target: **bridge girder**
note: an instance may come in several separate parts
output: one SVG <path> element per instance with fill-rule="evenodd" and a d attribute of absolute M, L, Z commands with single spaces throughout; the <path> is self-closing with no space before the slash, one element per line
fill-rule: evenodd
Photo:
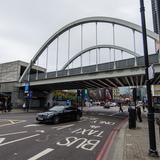
<path fill-rule="evenodd" d="M 68 30 L 77 26 L 80 25 L 88 23 L 94 23 L 98 22 L 105 23 L 110 23 L 126 27 L 138 32 L 142 33 L 142 28 L 140 26 L 130 22 L 124 20 L 108 17 L 86 17 L 88 18 L 83 18 L 75 21 L 66 25 L 59 30 L 55 33 L 44 43 L 31 60 L 29 64 L 26 69 L 22 75 L 19 80 L 19 82 L 22 82 L 23 77 L 27 74 L 28 71 L 36 61 L 46 48 L 57 38 L 62 34 Z M 147 30 L 147 36 L 155 40 L 159 40 L 159 35 L 149 30 Z"/>

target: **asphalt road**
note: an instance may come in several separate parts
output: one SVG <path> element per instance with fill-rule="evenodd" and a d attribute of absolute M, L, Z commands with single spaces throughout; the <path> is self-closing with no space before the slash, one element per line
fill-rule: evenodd
<path fill-rule="evenodd" d="M 35 159 L 44 160 L 97 160 L 107 139 L 111 133 L 113 129 L 121 123 L 125 118 L 127 114 L 114 111 L 110 112 L 109 110 L 104 112 L 95 110 L 97 111 L 90 111 L 84 114 L 80 121 L 74 121 L 63 123 L 55 125 L 49 124 L 41 124 L 37 123 L 35 119 L 36 113 L 6 113 L 0 114 L 0 159 L 5 160 L 37 160 Z"/>

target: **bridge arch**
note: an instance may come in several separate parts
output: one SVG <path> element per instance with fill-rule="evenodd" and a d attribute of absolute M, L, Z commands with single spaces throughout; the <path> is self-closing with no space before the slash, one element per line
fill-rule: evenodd
<path fill-rule="evenodd" d="M 110 48 L 115 49 L 129 53 L 129 54 L 135 56 L 133 57 L 137 57 L 141 55 L 130 50 L 123 47 L 112 45 L 107 45 L 103 44 L 101 45 L 97 45 L 90 47 L 87 48 L 81 51 L 72 57 L 62 68 L 62 70 L 66 69 L 67 67 L 68 66 L 76 59 L 87 52 L 91 51 L 92 50 L 103 48 Z"/>
<path fill-rule="evenodd" d="M 75 21 L 66 25 L 59 30 L 50 37 L 41 47 L 33 57 L 30 62 L 26 69 L 22 75 L 19 80 L 19 82 L 22 82 L 23 77 L 24 77 L 32 66 L 40 56 L 47 47 L 57 38 L 65 32 L 77 26 L 88 23 L 96 23 L 98 22 L 103 23 L 101 22 L 108 23 L 112 23 L 113 25 L 117 24 L 118 25 L 123 26 L 127 28 L 129 28 L 133 30 L 141 33 L 142 32 L 142 28 L 140 26 L 130 22 L 124 20 L 108 17 L 86 17 L 88 18 L 83 18 Z M 147 36 L 151 38 L 151 39 L 158 40 L 159 38 L 157 34 L 151 31 L 147 30 Z"/>

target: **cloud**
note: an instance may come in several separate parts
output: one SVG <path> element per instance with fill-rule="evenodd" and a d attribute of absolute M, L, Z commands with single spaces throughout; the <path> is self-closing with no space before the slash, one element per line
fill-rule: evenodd
<path fill-rule="evenodd" d="M 97 16 L 103 16 L 120 18 L 126 20 L 139 24 L 141 24 L 140 17 L 139 4 L 139 0 L 131 0 L 133 1 L 125 0 L 121 1 L 113 0 L 80 0 L 82 1 L 74 0 L 13 0 L 15 1 L 7 0 L 0 0 L 0 18 L 1 22 L 0 29 L 0 58 L 1 56 L 0 63 L 8 61 L 20 59 L 29 62 L 34 55 L 37 51 L 48 38 L 59 29 L 65 25 L 75 20 L 86 17 Z M 150 2 L 146 0 L 146 10 L 147 26 L 152 30 L 152 19 Z"/>

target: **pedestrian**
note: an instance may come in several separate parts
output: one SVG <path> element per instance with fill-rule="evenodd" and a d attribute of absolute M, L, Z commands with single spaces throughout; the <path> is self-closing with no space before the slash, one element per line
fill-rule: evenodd
<path fill-rule="evenodd" d="M 7 112 L 7 99 L 5 99 L 4 106 L 4 112 Z"/>
<path fill-rule="evenodd" d="M 26 104 L 24 102 L 22 106 L 24 111 L 26 110 Z"/>
<path fill-rule="evenodd" d="M 141 111 L 141 105 L 139 104 L 137 104 L 136 109 L 137 115 L 139 122 L 142 122 Z"/>
<path fill-rule="evenodd" d="M 146 110 L 145 110 L 147 107 L 147 99 L 148 98 L 144 97 L 142 103 L 143 101 L 143 111 L 146 112 Z"/>
<path fill-rule="evenodd" d="M 12 103 L 9 101 L 8 100 L 7 107 L 8 112 L 10 112 L 12 109 Z"/>
<path fill-rule="evenodd" d="M 123 112 L 122 105 L 122 103 L 120 102 L 118 103 L 119 107 L 119 112 Z"/>
<path fill-rule="evenodd" d="M 143 110 L 143 112 L 146 112 L 145 107 L 146 109 L 146 104 L 144 103 L 142 104 Z"/>

